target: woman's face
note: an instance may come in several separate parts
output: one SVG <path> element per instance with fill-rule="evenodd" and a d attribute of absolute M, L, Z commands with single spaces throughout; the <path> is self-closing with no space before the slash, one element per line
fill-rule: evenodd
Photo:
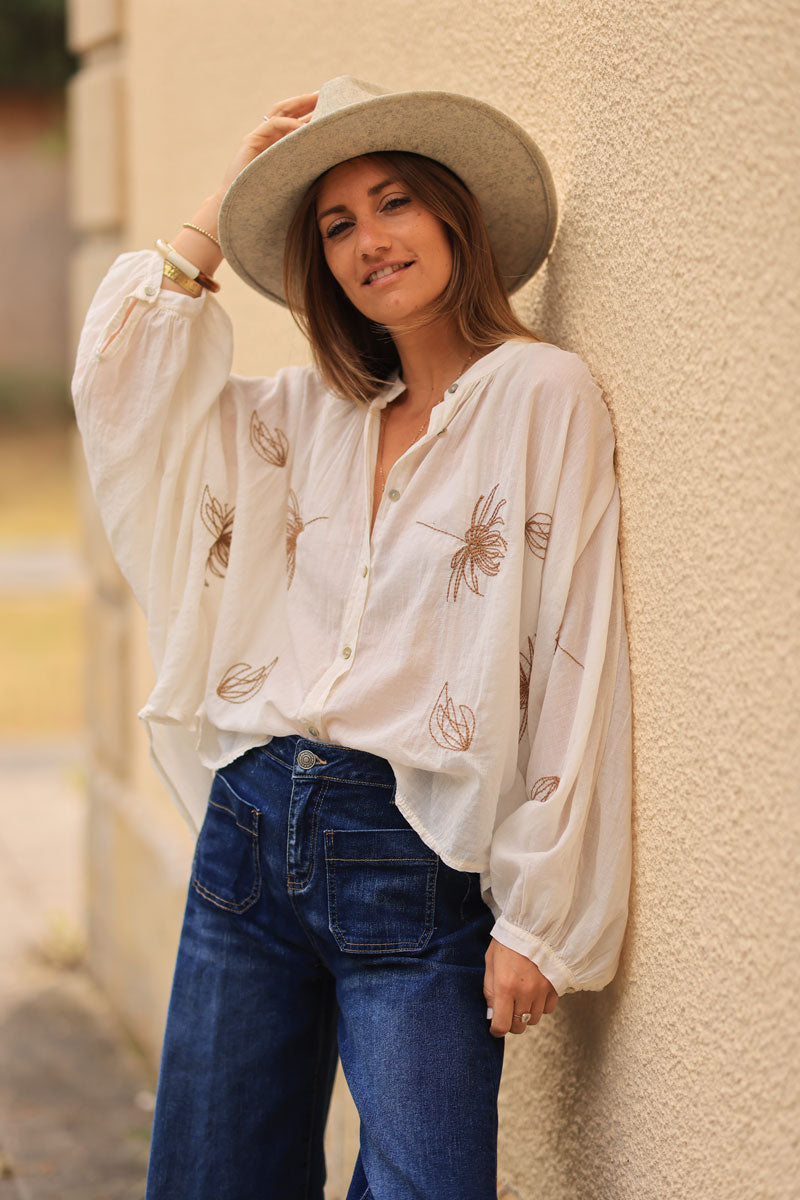
<path fill-rule="evenodd" d="M 386 165 L 364 158 L 355 158 L 333 167 L 324 177 L 316 204 L 317 220 L 327 265 L 351 302 L 366 317 L 391 329 L 423 310 L 441 294 L 449 282 L 452 268 L 452 253 L 444 225 L 424 207 Z"/>

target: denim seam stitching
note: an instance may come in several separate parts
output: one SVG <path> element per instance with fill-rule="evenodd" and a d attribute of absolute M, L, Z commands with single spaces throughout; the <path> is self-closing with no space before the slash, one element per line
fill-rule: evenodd
<path fill-rule="evenodd" d="M 263 754 L 269 757 L 271 761 L 281 766 L 289 772 L 292 773 L 292 766 L 284 761 L 283 759 L 269 751 L 268 747 L 264 746 L 258 746 L 257 749 Z"/>
<path fill-rule="evenodd" d="M 325 1044 L 321 1029 L 321 1021 L 316 1021 L 315 1026 L 317 1037 L 317 1051 L 313 1079 L 311 1087 L 311 1111 L 316 1115 L 317 1107 L 317 1099 L 319 1092 L 320 1078 L 325 1051 Z M 312 1158 L 314 1147 L 313 1140 L 309 1135 L 305 1169 L 305 1193 L 307 1200 L 310 1200 Z"/>
<path fill-rule="evenodd" d="M 238 913 L 244 912 L 256 902 L 260 895 L 262 882 L 261 875 L 260 858 L 258 852 L 258 819 L 261 814 L 254 810 L 254 818 L 255 832 L 245 830 L 250 836 L 250 850 L 254 868 L 254 882 L 251 891 L 243 901 L 233 902 L 219 896 L 200 882 L 195 869 L 192 873 L 192 885 L 198 893 L 225 910 Z M 224 811 L 228 811 L 221 806 L 214 805 Z M 237 823 L 237 828 L 244 828 Z"/>
<path fill-rule="evenodd" d="M 428 864 L 427 872 L 424 925 L 422 933 L 415 943 L 408 940 L 391 942 L 354 942 L 346 937 L 340 926 L 338 920 L 336 882 L 336 871 L 328 872 L 328 894 L 329 892 L 331 929 L 340 947 L 345 950 L 378 951 L 415 951 L 423 949 L 431 939 L 434 929 L 435 905 L 435 885 L 438 872 L 438 858 L 421 860 Z M 325 846 L 332 844 L 333 831 L 325 831 Z M 326 852 L 326 862 L 354 861 L 353 860 L 329 859 Z M 396 859 L 394 860 L 363 860 L 366 861 L 413 861 Z"/>
<path fill-rule="evenodd" d="M 433 864 L 436 860 L 435 856 L 431 856 L 419 858 L 399 857 L 390 858 L 388 857 L 366 857 L 362 858 L 344 857 L 328 857 L 327 862 L 356 863 L 416 863 Z"/>
<path fill-rule="evenodd" d="M 233 819 L 237 827 L 241 829 L 252 837 L 255 836 L 254 829 L 244 825 L 238 820 L 237 815 L 232 809 L 222 805 L 209 798 L 208 804 L 217 809 L 230 815 Z M 254 809 L 253 811 L 254 825 L 257 825 L 258 811 Z"/>
<path fill-rule="evenodd" d="M 327 794 L 328 788 L 326 782 L 318 798 L 314 804 L 311 815 L 310 843 L 311 847 L 307 871 L 301 879 L 291 875 L 287 860 L 287 891 L 293 893 L 305 889 L 313 875 L 315 860 L 315 845 L 319 814 L 319 810 Z"/>
<path fill-rule="evenodd" d="M 344 783 L 353 786 L 362 785 L 371 788 L 393 789 L 396 784 L 390 783 L 375 782 L 361 778 L 331 776 L 325 773 L 311 775 L 312 767 L 297 777 L 306 779 L 311 778 L 328 780 L 328 781 Z"/>

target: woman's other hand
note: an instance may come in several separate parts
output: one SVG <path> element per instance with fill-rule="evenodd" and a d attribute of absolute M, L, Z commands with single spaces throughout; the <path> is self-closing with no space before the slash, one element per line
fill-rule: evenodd
<path fill-rule="evenodd" d="M 544 1013 L 552 1013 L 558 1003 L 558 995 L 548 980 L 531 960 L 492 938 L 485 956 L 486 966 L 484 982 L 484 993 L 488 1009 L 492 1010 L 490 1031 L 493 1037 L 501 1037 L 508 1033 L 521 1034 L 531 1025 L 536 1025 Z M 530 1015 L 530 1021 L 521 1021 L 521 1013 Z"/>

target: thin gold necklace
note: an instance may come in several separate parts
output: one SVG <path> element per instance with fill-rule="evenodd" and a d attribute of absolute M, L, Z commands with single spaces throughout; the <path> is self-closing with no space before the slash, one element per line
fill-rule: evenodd
<path fill-rule="evenodd" d="M 382 497 L 385 488 L 386 478 L 383 463 L 384 434 L 385 430 L 388 405 L 380 411 L 380 430 L 378 450 L 378 468 L 380 484 L 380 493 Z M 399 458 L 422 437 L 429 423 L 431 407 L 424 418 L 419 430 L 415 436 L 398 457 Z M 460 378 L 468 367 L 478 351 L 478 347 L 474 347 L 461 367 L 456 378 Z"/>

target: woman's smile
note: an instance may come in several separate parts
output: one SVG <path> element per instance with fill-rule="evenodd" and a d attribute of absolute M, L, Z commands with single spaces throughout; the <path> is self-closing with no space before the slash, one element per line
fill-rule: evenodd
<path fill-rule="evenodd" d="M 369 273 L 364 280 L 364 286 L 371 286 L 385 282 L 405 271 L 414 264 L 410 260 L 409 262 L 392 264 L 377 268 Z"/>

